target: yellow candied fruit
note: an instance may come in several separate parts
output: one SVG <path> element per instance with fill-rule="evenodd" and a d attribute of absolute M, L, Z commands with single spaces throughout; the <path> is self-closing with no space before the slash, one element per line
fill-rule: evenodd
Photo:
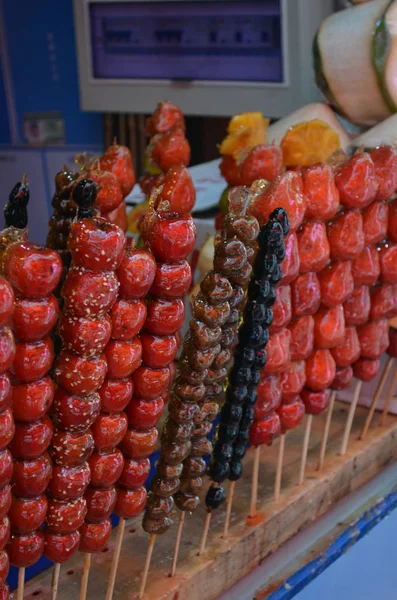
<path fill-rule="evenodd" d="M 308 167 L 320 162 L 327 162 L 331 157 L 340 147 L 340 139 L 338 133 L 326 123 L 318 119 L 313 120 L 300 123 L 289 128 L 281 142 L 281 149 L 283 153 L 283 162 L 286 167 L 293 167 L 297 166 Z"/>
<path fill-rule="evenodd" d="M 234 116 L 229 123 L 227 130 L 228 134 L 221 144 L 219 149 L 220 155 L 231 155 L 236 158 L 241 151 L 246 148 L 253 148 L 259 145 L 266 143 L 266 136 L 269 123 L 269 119 L 263 117 L 260 112 L 253 112 L 251 113 L 244 113 Z"/>

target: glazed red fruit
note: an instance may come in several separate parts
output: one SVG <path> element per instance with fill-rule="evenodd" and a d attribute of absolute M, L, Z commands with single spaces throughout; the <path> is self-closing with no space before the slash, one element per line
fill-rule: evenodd
<path fill-rule="evenodd" d="M 346 329 L 344 341 L 339 345 L 331 350 L 331 353 L 334 359 L 337 368 L 344 368 L 352 364 L 359 358 L 361 350 L 357 332 L 355 327 L 347 327 Z"/>
<path fill-rule="evenodd" d="M 9 245 L 4 257 L 4 263 L 5 275 L 9 282 L 17 293 L 22 296 L 33 299 L 40 298 L 47 296 L 55 289 L 59 282 L 63 269 L 62 262 L 58 254 L 55 250 L 47 249 L 35 244 L 26 242 L 22 242 Z"/>
<path fill-rule="evenodd" d="M 299 395 L 303 388 L 306 380 L 305 367 L 305 361 L 301 360 L 302 361 L 292 361 L 290 365 L 281 377 L 282 395 L 282 401 L 287 403 L 293 400 L 298 395 Z"/>
<path fill-rule="evenodd" d="M 388 321 L 384 319 L 374 322 L 369 322 L 356 328 L 361 350 L 361 357 L 374 360 L 379 358 L 386 350 L 389 344 L 388 325 Z"/>
<path fill-rule="evenodd" d="M 353 378 L 353 370 L 351 366 L 349 366 L 342 369 L 336 369 L 336 374 L 334 379 L 330 387 L 331 389 L 336 391 L 345 389 L 349 387 Z"/>
<path fill-rule="evenodd" d="M 142 366 L 134 372 L 133 379 L 136 397 L 148 400 L 153 400 L 161 396 L 167 389 L 170 383 L 170 373 L 168 368 L 158 369 L 152 369 L 145 366 Z"/>
<path fill-rule="evenodd" d="M 191 285 L 192 279 L 191 267 L 187 261 L 185 260 L 175 263 L 157 263 L 156 273 L 151 290 L 155 296 L 166 299 L 183 298 L 189 290 Z"/>
<path fill-rule="evenodd" d="M 80 552 L 92 553 L 102 551 L 107 545 L 109 541 L 112 529 L 110 519 L 106 519 L 99 523 L 84 523 L 80 530 L 80 535 L 81 535 L 79 548 Z"/>
<path fill-rule="evenodd" d="M 9 513 L 13 533 L 24 534 L 32 532 L 41 527 L 46 517 L 48 503 L 45 495 L 44 494 L 36 498 L 20 498 L 16 496 L 12 496 L 12 501 Z"/>
<path fill-rule="evenodd" d="M 302 171 L 303 191 L 307 201 L 307 205 L 305 217 L 316 221 L 327 221 L 333 217 L 337 212 L 339 207 L 339 193 L 335 184 L 333 168 L 327 164 L 316 164 Z"/>
<path fill-rule="evenodd" d="M 100 158 L 99 165 L 102 171 L 112 172 L 117 178 L 121 187 L 123 197 L 126 197 L 131 191 L 136 181 L 130 150 L 125 146 L 114 143 L 108 147 L 104 155 Z"/>
<path fill-rule="evenodd" d="M 78 318 L 67 313 L 62 315 L 59 327 L 59 333 L 62 339 L 64 348 L 72 351 L 81 356 L 87 357 L 102 353 L 110 339 L 112 325 L 108 316 L 95 318 L 80 317 Z"/>
<path fill-rule="evenodd" d="M 79 433 L 75 433 L 57 430 L 54 434 L 52 443 L 50 453 L 55 463 L 59 465 L 70 467 L 79 466 L 91 456 L 94 448 L 94 442 L 93 437 L 90 431 Z"/>
<path fill-rule="evenodd" d="M 301 422 L 304 416 L 305 412 L 305 407 L 300 397 L 298 396 L 291 402 L 282 404 L 277 412 L 279 416 L 281 424 L 282 433 L 283 433 L 298 426 Z"/>
<path fill-rule="evenodd" d="M 280 147 L 275 145 L 260 145 L 253 148 L 245 159 L 240 168 L 241 180 L 241 185 L 251 186 L 253 182 L 261 179 L 271 181 L 282 171 L 283 163 L 283 156 Z"/>
<path fill-rule="evenodd" d="M 386 237 L 388 224 L 388 205 L 384 202 L 374 202 L 364 210 L 362 214 L 363 220 L 364 241 L 366 245 L 373 244 L 382 240 Z"/>
<path fill-rule="evenodd" d="M 392 146 L 380 146 L 370 151 L 370 155 L 375 167 L 375 175 L 378 186 L 376 197 L 377 200 L 387 200 L 395 193 L 397 186 L 397 154 L 395 148 Z"/>
<path fill-rule="evenodd" d="M 87 358 L 81 357 L 69 351 L 62 351 L 55 363 L 54 373 L 58 384 L 71 394 L 86 395 L 91 395 L 101 387 L 106 376 L 107 370 L 107 362 L 104 355 Z"/>
<path fill-rule="evenodd" d="M 301 392 L 301 398 L 305 406 L 306 413 L 314 415 L 317 415 L 323 412 L 327 406 L 328 402 L 328 397 L 326 391 L 314 392 L 306 389 Z"/>
<path fill-rule="evenodd" d="M 105 218 L 87 218 L 73 222 L 71 227 L 68 242 L 68 248 L 71 253 L 73 262 L 78 266 L 96 272 L 104 270 L 116 270 L 119 266 L 123 257 L 125 245 L 125 238 L 124 234 L 119 227 L 110 223 Z"/>
<path fill-rule="evenodd" d="M 14 294 L 11 285 L 2 277 L 0 277 L 0 327 L 4 326 L 10 319 L 13 313 L 14 309 Z"/>
<path fill-rule="evenodd" d="M 267 346 L 266 347 L 267 361 L 263 373 L 265 374 L 282 373 L 288 366 L 290 362 L 290 345 L 291 335 L 289 330 L 285 329 L 280 332 L 273 334 L 270 338 Z"/>
<path fill-rule="evenodd" d="M 157 197 L 155 201 L 155 209 L 165 210 L 168 212 L 181 214 L 190 212 L 194 207 L 196 195 L 193 183 L 189 173 L 185 166 L 180 165 L 171 167 L 166 173 Z"/>
<path fill-rule="evenodd" d="M 59 307 L 57 299 L 52 294 L 48 297 L 34 300 L 29 299 L 17 298 L 15 302 L 15 309 L 12 318 L 12 328 L 17 339 L 21 341 L 33 341 L 42 339 L 49 335 L 57 322 L 59 314 Z"/>
<path fill-rule="evenodd" d="M 151 141 L 151 157 L 154 162 L 162 171 L 166 172 L 174 166 L 179 165 L 188 166 L 190 159 L 190 146 L 184 135 L 184 129 L 178 128 L 156 136 Z"/>
<path fill-rule="evenodd" d="M 126 208 L 126 205 L 123 201 L 117 208 L 110 212 L 102 213 L 102 217 L 111 223 L 118 226 L 123 232 L 126 232 L 128 228 L 128 220 Z"/>
<path fill-rule="evenodd" d="M 133 384 L 131 378 L 124 378 L 126 379 L 112 380 L 106 379 L 99 391 L 101 402 L 101 410 L 105 412 L 116 413 L 123 411 L 130 401 L 133 394 Z"/>
<path fill-rule="evenodd" d="M 0 522 L 0 552 L 2 552 L 10 536 L 10 521 L 8 517 L 4 517 Z"/>
<path fill-rule="evenodd" d="M 315 350 L 311 356 L 306 360 L 306 386 L 313 391 L 321 391 L 327 388 L 332 382 L 335 376 L 336 369 L 335 362 L 329 350 L 325 349 Z"/>
<path fill-rule="evenodd" d="M 9 572 L 10 563 L 9 559 L 8 554 L 6 551 L 2 551 L 1 553 L 0 551 L 0 580 L 2 588 L 3 586 L 3 585 L 6 580 L 7 577 Z M 8 600 L 9 596 L 7 594 L 5 597 L 4 595 L 4 600 Z M 7 591 L 8 593 L 8 588 L 9 587 L 5 586 L 4 587 L 7 587 Z M 0 597 L 3 600 L 1 594 Z"/>
<path fill-rule="evenodd" d="M 11 505 L 12 498 L 11 491 L 11 487 L 10 485 L 6 485 L 5 487 L 0 490 L 0 517 L 1 519 L 5 517 L 8 513 Z"/>
<path fill-rule="evenodd" d="M 12 332 L 9 327 L 3 327 L 0 331 L 0 373 L 2 374 L 6 372 L 11 367 L 16 356 L 16 346 Z M 19 343 L 18 347 L 22 346 Z M 19 368 L 20 366 L 19 362 L 18 364 Z"/>
<path fill-rule="evenodd" d="M 0 451 L 4 450 L 11 441 L 14 435 L 15 430 L 15 426 L 13 416 L 11 411 L 8 407 L 4 412 L 0 414 Z"/>
<path fill-rule="evenodd" d="M 118 481 L 118 485 L 122 486 L 128 489 L 134 489 L 143 486 L 150 472 L 150 460 L 147 458 L 140 459 L 126 458 L 122 472 Z"/>
<path fill-rule="evenodd" d="M 397 244 L 390 244 L 387 242 L 380 247 L 380 258 L 381 280 L 383 283 L 396 284 L 397 282 Z"/>
<path fill-rule="evenodd" d="M 15 357 L 10 370 L 13 375 L 19 382 L 24 383 L 34 382 L 44 377 L 51 367 L 54 359 L 54 349 L 52 340 L 49 336 L 41 340 L 34 342 L 17 342 Z"/>
<path fill-rule="evenodd" d="M 357 212 L 347 211 L 336 217 L 328 226 L 328 239 L 330 246 L 330 255 L 332 260 L 339 261 L 353 260 L 358 257 L 364 247 L 363 220 L 361 214 Z"/>
<path fill-rule="evenodd" d="M 141 514 L 144 509 L 146 503 L 147 493 L 145 488 L 143 486 L 134 490 L 128 490 L 123 488 L 117 489 L 117 499 L 115 509 L 116 514 L 125 519 L 132 518 Z"/>
<path fill-rule="evenodd" d="M 52 419 L 56 427 L 60 429 L 72 432 L 84 431 L 90 427 L 99 414 L 101 405 L 101 400 L 98 393 L 83 397 L 67 393 L 62 388 L 58 387 L 55 394 Z"/>
<path fill-rule="evenodd" d="M 173 129 L 178 128 L 184 129 L 185 127 L 183 114 L 179 108 L 169 101 L 164 101 L 159 103 L 153 115 L 146 120 L 146 134 L 151 137 L 159 133 L 164 133 Z"/>
<path fill-rule="evenodd" d="M 377 193 L 378 187 L 374 164 L 369 154 L 364 152 L 359 152 L 335 168 L 335 182 L 340 194 L 340 201 L 346 208 L 353 209 L 362 208 L 368 205 L 374 200 Z"/>
<path fill-rule="evenodd" d="M 72 267 L 68 272 L 62 288 L 62 295 L 65 301 L 64 310 L 73 313 L 75 317 L 97 317 L 106 314 L 113 305 L 116 300 L 119 286 L 118 281 L 113 271 L 103 271 L 96 273 L 77 267 Z"/>
<path fill-rule="evenodd" d="M 119 296 L 128 300 L 143 298 L 149 291 L 154 279 L 156 271 L 156 263 L 154 257 L 148 250 L 142 249 L 133 249 L 126 252 L 117 273 L 117 277 L 120 283 Z"/>
<path fill-rule="evenodd" d="M 122 379 L 130 376 L 142 363 L 142 346 L 139 338 L 134 339 L 136 340 L 126 342 L 124 341 L 111 340 L 105 350 L 105 355 L 108 367 L 107 374 L 107 378 L 112 379 Z"/>
<path fill-rule="evenodd" d="M 250 428 L 249 435 L 249 441 L 255 448 L 264 444 L 270 446 L 275 439 L 281 435 L 281 423 L 279 415 L 276 413 L 271 413 L 262 420 L 258 421 L 254 421 Z"/>
<path fill-rule="evenodd" d="M 292 313 L 294 318 L 300 317 L 314 314 L 319 308 L 321 301 L 320 281 L 315 273 L 307 273 L 299 276 L 291 285 Z"/>
<path fill-rule="evenodd" d="M 351 295 L 347 299 L 343 305 L 345 317 L 345 322 L 347 326 L 354 326 L 366 323 L 369 317 L 371 304 L 369 289 L 366 285 L 361 287 L 355 288 Z"/>
<path fill-rule="evenodd" d="M 261 194 L 256 197 L 252 205 L 249 209 L 251 214 L 257 218 L 261 226 L 266 223 L 271 213 L 277 208 L 284 208 L 287 212 L 289 218 L 291 231 L 296 231 L 302 223 L 306 208 L 306 199 L 303 192 L 302 176 L 296 172 L 289 171 L 280 175 L 267 186 Z"/>
<path fill-rule="evenodd" d="M 353 364 L 353 373 L 356 378 L 362 381 L 366 382 L 370 381 L 376 377 L 379 371 L 380 367 L 380 362 L 378 358 L 374 360 L 361 358 Z"/>
<path fill-rule="evenodd" d="M 173 334 L 181 328 L 184 322 L 185 310 L 184 304 L 181 299 L 165 300 L 158 298 L 148 303 L 147 310 L 147 318 L 145 324 L 145 329 L 151 333 L 157 335 L 169 335 Z"/>
<path fill-rule="evenodd" d="M 158 430 L 154 427 L 148 430 L 139 432 L 135 430 L 131 429 L 128 430 L 120 446 L 123 451 L 128 457 L 137 459 L 150 457 L 149 456 L 156 450 L 158 438 Z"/>
<path fill-rule="evenodd" d="M 145 430 L 154 427 L 164 412 L 164 401 L 161 397 L 154 400 L 142 400 L 134 398 L 127 407 L 127 417 L 129 426 L 137 430 Z"/>
<path fill-rule="evenodd" d="M 321 299 L 324 305 L 331 308 L 342 303 L 353 293 L 354 287 L 354 282 L 352 274 L 352 266 L 350 261 L 344 262 L 335 262 L 325 268 L 318 276 L 321 292 Z"/>
<path fill-rule="evenodd" d="M 95 523 L 99 522 L 106 518 L 108 518 L 113 511 L 116 501 L 117 496 L 116 489 L 112 487 L 108 489 L 99 489 L 89 486 L 86 491 L 85 496 L 87 507 L 86 519 L 88 522 Z"/>
<path fill-rule="evenodd" d="M 166 336 L 156 336 L 145 332 L 141 334 L 140 338 L 142 345 L 142 360 L 145 365 L 154 369 L 168 366 L 174 359 L 178 349 L 177 339 L 174 335 Z"/>
<path fill-rule="evenodd" d="M 397 285 L 388 285 L 384 284 L 371 289 L 371 306 L 370 315 L 371 319 L 375 321 L 384 318 L 390 319 L 397 316 Z"/>
<path fill-rule="evenodd" d="M 303 274 L 311 271 L 316 272 L 320 271 L 325 267 L 328 262 L 330 254 L 330 248 L 327 237 L 326 230 L 324 223 L 318 222 L 307 222 L 298 230 L 297 235 L 300 264 L 300 273 Z"/>
<path fill-rule="evenodd" d="M 313 350 L 314 344 L 314 320 L 312 316 L 304 316 L 291 323 L 288 328 L 291 334 L 290 350 L 291 360 L 305 360 L 309 357 Z"/>
<path fill-rule="evenodd" d="M 12 535 L 7 545 L 7 551 L 11 565 L 19 568 L 34 565 L 41 557 L 44 550 L 44 533 L 40 530 L 24 535 Z"/>
<path fill-rule="evenodd" d="M 397 331 L 394 327 L 390 327 L 389 330 L 389 345 L 387 351 L 389 355 L 395 358 L 397 357 Z"/>
<path fill-rule="evenodd" d="M 294 232 L 290 233 L 284 238 L 285 254 L 284 260 L 283 260 L 281 265 L 282 269 L 282 278 L 280 282 L 283 285 L 290 283 L 298 276 L 299 272 L 300 262 L 299 257 L 297 236 Z"/>
<path fill-rule="evenodd" d="M 389 204 L 389 208 L 388 229 L 388 235 L 391 240 L 396 243 L 397 241 L 397 199 Z"/>
<path fill-rule="evenodd" d="M 10 449 L 14 458 L 25 460 L 32 460 L 38 457 L 46 451 L 51 442 L 53 429 L 51 421 L 47 415 L 35 423 L 16 423 L 14 435 L 10 444 Z"/>
<path fill-rule="evenodd" d="M 366 246 L 357 258 L 352 263 L 352 274 L 355 286 L 366 285 L 370 286 L 375 284 L 379 278 L 380 270 L 380 265 L 379 254 L 376 248 L 372 246 Z"/>
<path fill-rule="evenodd" d="M 55 386 L 51 378 L 47 376 L 40 380 L 30 383 L 20 384 L 14 383 L 12 390 L 12 403 L 13 413 L 15 420 L 23 422 L 33 422 L 43 417 L 47 413 L 53 402 Z"/>
<path fill-rule="evenodd" d="M 338 346 L 343 342 L 345 335 L 345 322 L 342 304 L 330 309 L 322 306 L 314 316 L 314 341 L 315 347 L 319 349 L 332 348 Z"/>
<path fill-rule="evenodd" d="M 276 288 L 276 301 L 272 307 L 273 315 L 273 321 L 269 330 L 271 333 L 279 331 L 287 326 L 290 322 L 292 317 L 292 313 L 291 290 L 290 285 L 283 285 Z"/>
<path fill-rule="evenodd" d="M 147 313 L 145 301 L 139 300 L 134 300 L 130 301 L 121 299 L 118 299 L 110 311 L 110 317 L 112 326 L 111 333 L 111 338 L 123 341 L 131 340 L 140 332 L 145 322 Z"/>
<path fill-rule="evenodd" d="M 155 214 L 150 221 L 145 237 L 157 260 L 161 262 L 175 262 L 183 260 L 187 258 L 194 248 L 196 237 L 196 230 L 193 219 L 190 215 L 175 215 L 167 213 L 165 215 L 159 214 Z"/>
<path fill-rule="evenodd" d="M 240 171 L 233 156 L 229 155 L 223 156 L 219 165 L 220 170 L 222 175 L 228 184 L 229 186 L 233 187 L 241 185 L 241 180 Z"/>
<path fill-rule="evenodd" d="M 122 452 L 119 449 L 115 448 L 111 451 L 103 453 L 93 453 L 89 460 L 89 462 L 91 473 L 91 485 L 96 488 L 108 488 L 114 484 L 120 477 L 124 464 L 124 460 Z"/>
<path fill-rule="evenodd" d="M 95 421 L 92 427 L 92 432 L 94 439 L 95 447 L 96 451 L 103 451 L 110 450 L 121 443 L 127 430 L 127 418 L 125 413 L 114 414 L 114 415 L 106 413 L 101 413 Z"/>
<path fill-rule="evenodd" d="M 7 373 L 0 376 L 0 412 L 2 412 L 11 405 L 12 397 L 12 391 L 11 382 L 9 377 Z"/>
<path fill-rule="evenodd" d="M 47 531 L 45 535 L 44 555 L 50 560 L 56 563 L 63 563 L 69 560 L 75 553 L 79 547 L 80 539 L 80 533 L 77 531 L 67 534 L 58 535 Z"/>
<path fill-rule="evenodd" d="M 88 171 L 87 176 L 89 180 L 96 182 L 98 191 L 94 206 L 98 208 L 102 212 L 108 212 L 113 210 L 121 204 L 123 200 L 123 196 L 120 184 L 117 178 L 113 173 L 96 169 Z"/>
<path fill-rule="evenodd" d="M 79 498 L 75 500 L 63 501 L 62 502 L 51 498 L 48 503 L 47 520 L 47 525 L 51 532 L 57 534 L 72 533 L 81 527 L 83 524 L 86 513 L 86 502 L 84 498 Z"/>
<path fill-rule="evenodd" d="M 60 500 L 66 500 L 75 499 L 82 496 L 90 481 L 91 476 L 89 467 L 87 463 L 83 462 L 81 465 L 73 467 L 68 467 L 54 464 L 52 472 L 52 476 L 48 486 L 47 493 L 54 498 Z"/>
<path fill-rule="evenodd" d="M 13 474 L 13 461 L 11 452 L 7 449 L 0 452 L 0 488 L 2 488 L 9 483 Z"/>

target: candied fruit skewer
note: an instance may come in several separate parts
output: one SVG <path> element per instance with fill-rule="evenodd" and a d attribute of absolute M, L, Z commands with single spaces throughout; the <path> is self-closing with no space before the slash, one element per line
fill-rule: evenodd
<path fill-rule="evenodd" d="M 0 270 L 4 273 L 4 261 L 3 256 L 8 246 L 14 242 L 27 241 L 28 235 L 27 222 L 28 224 L 27 205 L 30 198 L 30 194 L 26 176 L 23 175 L 21 181 L 14 186 L 10 193 L 8 201 L 4 209 L 5 224 L 6 228 L 0 232 Z"/>

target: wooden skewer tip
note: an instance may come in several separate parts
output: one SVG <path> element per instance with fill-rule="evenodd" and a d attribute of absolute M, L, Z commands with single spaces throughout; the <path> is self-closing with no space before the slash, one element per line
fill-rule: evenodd
<path fill-rule="evenodd" d="M 329 434 L 330 428 L 336 397 L 336 392 L 332 390 L 330 396 L 324 429 L 322 439 L 318 468 L 319 472 L 323 469 L 324 465 L 326 451 Z"/>
<path fill-rule="evenodd" d="M 61 567 L 60 563 L 55 563 L 54 566 L 52 579 L 51 588 L 51 600 L 56 600 L 58 589 L 59 580 L 60 572 L 60 567 Z"/>
<path fill-rule="evenodd" d="M 121 518 L 118 525 L 117 533 L 114 551 L 112 561 L 108 584 L 106 594 L 106 600 L 111 600 L 113 596 L 114 588 L 121 549 L 125 528 L 125 519 Z"/>
<path fill-rule="evenodd" d="M 211 520 L 212 512 L 211 510 L 207 510 L 207 512 L 202 535 L 201 540 L 198 556 L 201 556 L 204 552 L 206 544 L 208 534 Z"/>
<path fill-rule="evenodd" d="M 282 434 L 280 437 L 279 449 L 278 456 L 276 472 L 274 498 L 277 503 L 280 499 L 281 485 L 282 473 L 284 456 L 285 442 L 285 434 Z"/>
<path fill-rule="evenodd" d="M 229 488 L 229 492 L 227 501 L 226 510 L 225 521 L 223 533 L 223 537 L 225 538 L 228 536 L 231 514 L 234 492 L 236 481 L 231 481 Z"/>
<path fill-rule="evenodd" d="M 307 417 L 302 453 L 301 460 L 299 478 L 298 485 L 302 485 L 304 481 L 306 468 L 308 451 L 313 415 L 309 414 Z"/>
<path fill-rule="evenodd" d="M 24 596 L 25 573 L 25 567 L 21 567 L 18 571 L 18 583 L 16 600 L 23 600 Z"/>
<path fill-rule="evenodd" d="M 86 600 L 87 596 L 87 592 L 89 575 L 91 563 L 91 554 L 89 553 L 85 553 L 84 560 L 83 572 L 82 576 L 80 592 L 80 600 Z"/>
<path fill-rule="evenodd" d="M 153 551 L 156 539 L 156 534 L 151 534 L 149 538 L 149 543 L 145 562 L 144 569 L 142 576 L 141 584 L 139 592 L 139 597 L 138 595 L 139 600 L 142 600 L 144 596 L 146 586 L 147 578 L 150 566 Z"/>
<path fill-rule="evenodd" d="M 172 577 L 175 575 L 176 571 L 177 564 L 180 544 L 183 528 L 185 517 L 185 511 L 182 511 L 180 514 L 178 526 L 175 546 L 173 559 L 171 572 L 170 576 Z"/>

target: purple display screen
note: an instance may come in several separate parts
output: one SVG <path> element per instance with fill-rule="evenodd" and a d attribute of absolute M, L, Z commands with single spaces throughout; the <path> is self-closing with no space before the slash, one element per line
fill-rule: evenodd
<path fill-rule="evenodd" d="M 93 77 L 97 79 L 122 79 L 199 80 L 255 82 L 283 82 L 282 37 L 280 0 L 261 0 L 249 2 L 219 1 L 164 2 L 93 2 L 89 4 Z"/>

